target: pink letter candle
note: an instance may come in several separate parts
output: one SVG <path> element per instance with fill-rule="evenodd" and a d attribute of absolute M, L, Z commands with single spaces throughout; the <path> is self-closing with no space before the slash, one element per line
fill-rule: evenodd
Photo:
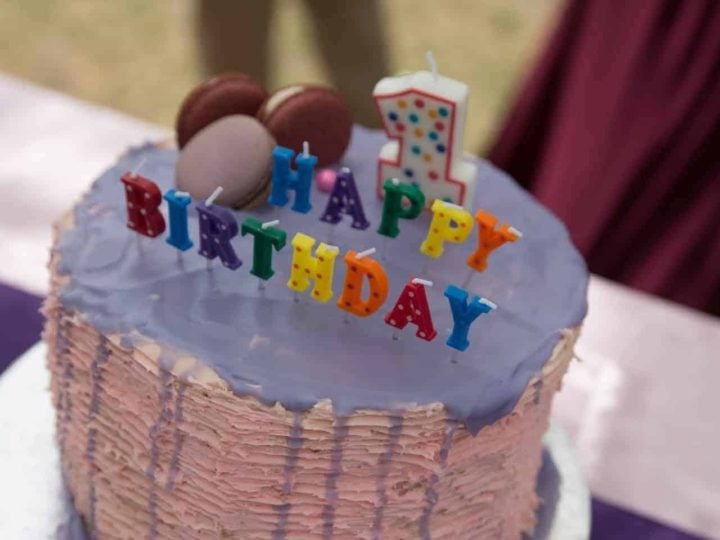
<path fill-rule="evenodd" d="M 462 143 L 469 90 L 466 84 L 437 74 L 433 61 L 430 62 L 434 72 L 421 71 L 405 75 L 384 78 L 376 84 L 373 95 L 379 109 L 386 134 L 392 140 L 383 146 L 379 155 L 377 185 L 380 196 L 383 182 L 388 177 L 396 177 L 407 183 L 416 183 L 425 194 L 428 205 L 438 199 L 466 206 L 472 203 L 477 170 L 474 162 L 463 159 Z"/>

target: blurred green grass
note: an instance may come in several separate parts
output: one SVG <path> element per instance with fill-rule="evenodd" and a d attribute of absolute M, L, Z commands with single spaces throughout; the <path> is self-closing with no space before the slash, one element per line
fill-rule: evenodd
<path fill-rule="evenodd" d="M 178 106 L 187 91 L 202 78 L 195 45 L 194 4 L 191 0 L 5 0 L 0 11 L 0 70 L 87 100 L 102 104 L 159 124 L 171 126 Z M 426 0 L 386 0 L 382 5 L 387 22 L 388 45 L 393 71 L 425 68 L 424 54 L 429 48 L 433 50 L 442 73 L 471 84 L 471 97 L 465 147 L 473 151 L 485 144 L 501 117 L 528 61 L 536 54 L 561 0 L 449 0 L 443 3 Z M 304 81 L 328 81 L 329 77 L 318 59 L 310 26 L 301 1 L 296 0 L 278 0 L 270 32 L 273 37 L 271 87 Z"/>

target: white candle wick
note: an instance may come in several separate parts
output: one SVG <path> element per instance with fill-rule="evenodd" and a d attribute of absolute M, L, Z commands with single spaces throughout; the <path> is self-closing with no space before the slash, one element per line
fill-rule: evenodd
<path fill-rule="evenodd" d="M 346 167 L 342 167 L 341 170 L 341 172 L 345 173 L 349 173 L 351 172 L 350 168 Z"/>
<path fill-rule="evenodd" d="M 334 252 L 339 252 L 340 248 L 338 246 L 326 244 L 326 248 L 331 251 Z"/>
<path fill-rule="evenodd" d="M 208 198 L 206 199 L 205 204 L 207 206 L 211 206 L 217 198 L 222 192 L 224 188 L 222 186 L 218 186 Z"/>
<path fill-rule="evenodd" d="M 175 194 L 176 197 L 181 197 L 185 198 L 190 197 L 190 194 L 188 192 L 184 191 L 176 191 Z"/>
<path fill-rule="evenodd" d="M 439 77 L 437 63 L 431 50 L 426 51 L 426 58 L 435 82 L 437 82 Z"/>
<path fill-rule="evenodd" d="M 261 224 L 261 228 L 264 229 L 278 225 L 280 221 L 279 219 L 275 219 Z"/>
<path fill-rule="evenodd" d="M 519 238 L 521 238 L 523 237 L 523 233 L 514 227 L 509 227 L 509 229 L 508 229 L 511 233 L 515 235 Z"/>
<path fill-rule="evenodd" d="M 400 182 L 398 178 L 392 178 L 391 180 L 393 184 L 394 185 L 396 186 L 400 184 Z"/>
<path fill-rule="evenodd" d="M 433 282 L 432 281 L 420 278 L 413 278 L 412 281 L 413 284 L 419 284 L 427 286 L 433 286 Z"/>
<path fill-rule="evenodd" d="M 141 168 L 144 164 L 147 158 L 143 157 L 136 165 L 131 172 L 130 175 L 133 178 L 137 176 L 137 174 Z"/>
<path fill-rule="evenodd" d="M 481 298 L 480 302 L 488 306 L 492 309 L 497 309 L 497 304 L 496 304 L 490 300 L 485 298 Z"/>
<path fill-rule="evenodd" d="M 308 155 L 309 157 L 309 143 L 308 141 L 304 141 L 303 144 L 303 155 L 307 157 Z"/>
<path fill-rule="evenodd" d="M 373 247 L 368 249 L 361 252 L 357 253 L 356 258 L 358 259 L 362 259 L 366 257 L 375 253 L 376 253 L 376 248 Z"/>
<path fill-rule="evenodd" d="M 446 207 L 458 210 L 465 210 L 463 206 L 455 204 L 450 202 L 444 201 L 444 204 Z"/>

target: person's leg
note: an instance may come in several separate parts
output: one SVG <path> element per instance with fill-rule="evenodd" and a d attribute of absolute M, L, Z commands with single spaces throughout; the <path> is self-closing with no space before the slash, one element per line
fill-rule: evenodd
<path fill-rule="evenodd" d="M 268 62 L 269 52 L 268 38 L 270 21 L 273 4 L 272 0 L 198 0 L 196 10 L 196 34 L 204 73 L 208 76 L 227 71 L 240 71 L 249 75 L 263 85 L 267 85 L 269 70 Z"/>
<path fill-rule="evenodd" d="M 369 126 L 379 126 L 378 114 L 372 99 L 372 91 L 376 82 L 389 74 L 384 24 L 378 0 L 306 0 L 306 4 L 310 12 L 321 53 L 336 86 L 349 103 L 356 122 Z"/>

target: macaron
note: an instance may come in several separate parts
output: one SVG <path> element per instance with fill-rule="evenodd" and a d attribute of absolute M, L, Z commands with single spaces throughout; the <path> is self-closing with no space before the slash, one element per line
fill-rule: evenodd
<path fill-rule="evenodd" d="M 349 108 L 342 96 L 336 91 L 327 87 L 316 85 L 294 85 L 279 90 L 268 97 L 257 114 L 258 119 L 266 126 L 279 145 L 301 152 L 304 141 L 309 141 L 310 153 L 318 158 L 318 166 L 322 167 L 339 162 L 349 145 L 352 128 L 352 116 Z"/>
<path fill-rule="evenodd" d="M 198 132 L 182 149 L 176 165 L 176 185 L 180 190 L 189 192 L 195 199 L 205 199 L 219 186 L 225 188 L 216 200 L 216 204 L 242 209 L 253 208 L 266 200 L 269 192 L 272 166 L 272 151 L 276 144 L 268 130 L 254 116 L 240 115 L 230 115 L 215 121 Z"/>
<path fill-rule="evenodd" d="M 176 120 L 176 131 L 178 147 L 183 148 L 194 135 L 211 123 L 225 116 L 241 114 L 250 116 L 254 116 L 268 96 L 267 92 L 264 87 L 245 74 L 239 73 L 224 73 L 203 82 L 193 89 L 185 98 L 179 110 Z"/>

